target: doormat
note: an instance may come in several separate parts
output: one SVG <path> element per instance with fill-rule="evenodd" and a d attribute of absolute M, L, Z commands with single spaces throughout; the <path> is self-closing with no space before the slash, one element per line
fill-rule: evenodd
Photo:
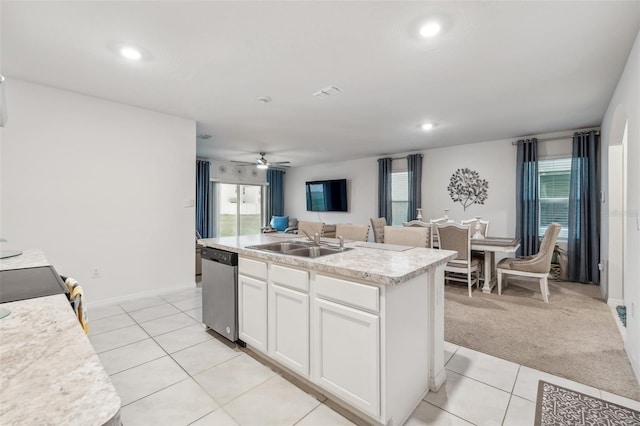
<path fill-rule="evenodd" d="M 621 321 L 624 327 L 626 328 L 626 306 L 618 306 L 617 305 L 616 310 Z"/>
<path fill-rule="evenodd" d="M 564 426 L 597 425 L 624 426 L 640 425 L 640 412 L 632 409 L 555 385 L 541 380 L 539 384 L 536 405 L 535 426 Z"/>

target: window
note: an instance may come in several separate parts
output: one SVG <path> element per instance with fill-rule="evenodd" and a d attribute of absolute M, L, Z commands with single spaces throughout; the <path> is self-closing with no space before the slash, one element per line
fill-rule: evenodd
<path fill-rule="evenodd" d="M 403 171 L 401 172 L 393 172 L 391 179 L 392 218 L 392 225 L 399 226 L 408 219 L 408 200 L 409 196 L 408 185 L 408 171 Z"/>
<path fill-rule="evenodd" d="M 213 221 L 215 225 L 214 230 L 214 235 L 218 237 L 235 236 L 258 234 L 263 223 L 263 213 L 264 209 L 263 200 L 263 186 L 257 185 L 216 183 L 211 186 L 215 189 L 215 207 L 212 211 L 214 216 Z"/>
<path fill-rule="evenodd" d="M 539 235 L 542 236 L 551 222 L 558 222 L 562 227 L 559 238 L 568 238 L 568 224 L 569 194 L 571 167 L 571 158 L 561 158 L 555 159 L 540 160 L 538 164 L 539 186 L 538 184 L 539 196 Z"/>

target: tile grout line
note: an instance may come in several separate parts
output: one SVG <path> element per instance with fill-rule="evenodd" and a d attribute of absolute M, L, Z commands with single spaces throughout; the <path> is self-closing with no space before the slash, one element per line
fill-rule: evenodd
<path fill-rule="evenodd" d="M 423 399 L 422 401 L 438 409 L 454 416 L 466 422 L 475 426 L 479 426 L 477 424 L 456 414 L 446 410 L 447 409 L 445 409 L 427 401 L 426 401 Z"/>

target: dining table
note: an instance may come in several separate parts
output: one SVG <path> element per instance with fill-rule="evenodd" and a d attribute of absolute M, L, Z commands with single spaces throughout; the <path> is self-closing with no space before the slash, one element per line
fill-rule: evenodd
<path fill-rule="evenodd" d="M 496 284 L 495 275 L 495 253 L 504 253 L 511 254 L 516 252 L 520 246 L 520 242 L 518 238 L 504 237 L 495 237 L 489 236 L 481 238 L 471 238 L 471 249 L 477 251 L 484 251 L 484 263 L 483 274 L 484 284 L 482 288 L 482 293 L 490 293 Z"/>

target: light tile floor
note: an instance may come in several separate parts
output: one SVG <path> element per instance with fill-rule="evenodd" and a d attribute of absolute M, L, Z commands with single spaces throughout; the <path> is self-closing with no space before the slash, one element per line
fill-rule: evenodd
<path fill-rule="evenodd" d="M 308 394 L 242 351 L 224 342 L 205 330 L 201 324 L 201 288 L 157 297 L 135 300 L 90 310 L 90 339 L 122 400 L 121 419 L 126 426 L 145 425 L 264 425 L 337 426 L 354 424 L 330 408 L 331 403 Z M 405 424 L 410 425 L 505 425 L 521 426 L 533 424 L 538 383 L 540 379 L 640 410 L 640 402 L 624 398 L 575 382 L 445 342 L 445 357 L 447 381 L 437 393 L 429 392 Z"/>

